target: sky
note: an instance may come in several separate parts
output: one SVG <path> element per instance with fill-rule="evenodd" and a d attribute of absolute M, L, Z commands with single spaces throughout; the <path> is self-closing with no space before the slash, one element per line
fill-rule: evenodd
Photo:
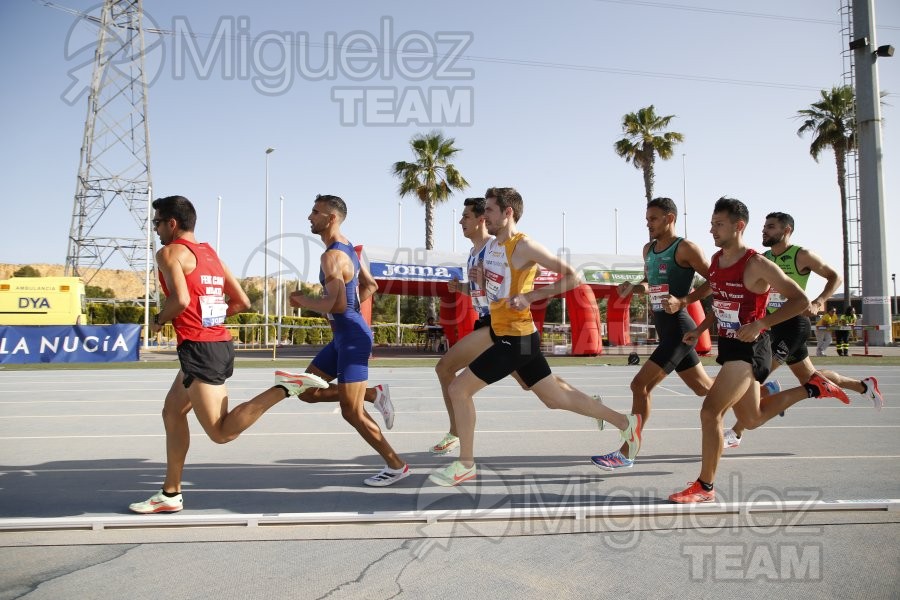
<path fill-rule="evenodd" d="M 564 245 L 573 253 L 639 255 L 646 238 L 642 174 L 614 153 L 623 115 L 652 104 L 659 115 L 675 115 L 669 128 L 686 136 L 670 161 L 657 161 L 655 195 L 672 197 L 682 211 L 678 226 L 710 256 L 715 250 L 708 231 L 713 202 L 724 194 L 743 200 L 750 208 L 749 244 L 758 247 L 765 213 L 777 210 L 792 213 L 797 223 L 794 242 L 811 248 L 839 270 L 841 262 L 840 206 L 833 155 L 828 151 L 817 164 L 808 154 L 810 139 L 797 137 L 797 112 L 819 99 L 819 91 L 842 83 L 839 0 L 756 1 L 751 7 L 736 0 L 669 0 L 459 1 L 454 3 L 345 1 L 187 2 L 144 0 L 145 24 L 165 33 L 147 33 L 148 108 L 153 196 L 184 195 L 198 208 L 197 238 L 220 244 L 220 255 L 237 275 L 262 275 L 268 170 L 270 252 L 278 252 L 280 229 L 285 233 L 279 256 L 268 259 L 270 274 L 284 268 L 312 281 L 319 251 L 309 239 L 307 217 L 315 194 L 339 194 L 350 208 L 343 232 L 357 245 L 425 247 L 424 207 L 412 196 L 400 200 L 390 168 L 394 161 L 414 159 L 408 144 L 413 135 L 438 128 L 461 148 L 454 162 L 471 186 L 436 209 L 435 250 L 461 252 L 468 247 L 456 224 L 465 196 L 480 196 L 491 186 L 514 186 L 522 193 L 526 209 L 518 227 L 555 252 Z M 0 99 L 0 161 L 6 190 L 0 263 L 65 263 L 87 106 L 86 75 L 96 43 L 96 28 L 72 12 L 99 14 L 98 3 L 80 0 L 6 0 L 0 3 L 0 45 L 4 91 Z M 886 222 L 898 222 L 900 178 L 900 56 L 878 60 L 881 89 L 886 90 L 883 137 Z M 900 46 L 900 3 L 877 0 L 877 43 Z M 107 236 L 137 237 L 135 224 L 121 209 L 109 211 L 103 223 Z M 887 236 L 888 272 L 900 271 L 900 236 Z M 217 227 L 218 195 L 221 199 L 221 227 Z"/>

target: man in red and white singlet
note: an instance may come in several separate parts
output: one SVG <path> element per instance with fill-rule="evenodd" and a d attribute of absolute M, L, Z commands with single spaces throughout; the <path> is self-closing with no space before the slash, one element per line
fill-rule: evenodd
<path fill-rule="evenodd" d="M 166 432 L 167 470 L 162 488 L 147 500 L 130 504 L 130 510 L 142 514 L 180 511 L 184 507 L 181 492 L 182 474 L 190 441 L 187 414 L 192 410 L 209 438 L 217 443 L 226 443 L 235 439 L 270 408 L 288 396 L 299 393 L 305 386 L 328 387 L 326 382 L 310 377 L 292 382 L 282 382 L 229 411 L 226 381 L 233 373 L 234 352 L 231 334 L 224 326 L 225 318 L 249 308 L 250 302 L 236 278 L 208 244 L 197 242 L 193 233 L 197 216 L 191 201 L 181 196 L 171 196 L 154 200 L 152 206 L 155 211 L 152 223 L 163 247 L 156 254 L 161 286 L 167 298 L 163 309 L 154 318 L 149 330 L 156 336 L 165 323 L 172 322 L 175 331 L 180 368 L 166 397 L 162 415 Z"/>
<path fill-rule="evenodd" d="M 709 270 L 709 280 L 714 309 L 698 327 L 684 336 L 685 343 L 695 344 L 701 332 L 716 323 L 718 332 L 718 361 L 722 366 L 704 402 L 701 411 L 702 447 L 702 464 L 699 478 L 686 489 L 670 496 L 670 501 L 681 503 L 711 502 L 715 500 L 713 484 L 718 464 L 723 448 L 723 416 L 731 408 L 738 419 L 751 430 L 796 403 L 809 397 L 837 397 L 841 390 L 816 373 L 806 385 L 781 392 L 761 399 L 759 383 L 764 382 L 771 368 L 772 354 L 770 339 L 766 330 L 802 312 L 810 304 L 802 289 L 775 264 L 745 245 L 743 235 L 749 221 L 749 212 L 745 204 L 739 200 L 722 197 L 715 203 L 710 231 L 719 250 L 712 257 Z M 777 288 L 785 298 L 784 304 L 774 312 L 766 313 L 769 287 Z"/>

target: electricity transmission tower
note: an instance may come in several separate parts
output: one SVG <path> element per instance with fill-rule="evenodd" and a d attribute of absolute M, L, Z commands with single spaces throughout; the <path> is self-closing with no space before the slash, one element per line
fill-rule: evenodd
<path fill-rule="evenodd" d="M 158 303 L 158 289 L 154 255 L 155 243 L 149 224 L 151 181 L 144 32 L 142 25 L 142 0 L 104 0 L 100 19 L 88 18 L 99 27 L 72 216 L 65 270 L 66 275 L 81 276 L 88 284 L 99 269 L 108 266 L 120 267 L 123 260 L 147 286 L 147 295 Z"/>

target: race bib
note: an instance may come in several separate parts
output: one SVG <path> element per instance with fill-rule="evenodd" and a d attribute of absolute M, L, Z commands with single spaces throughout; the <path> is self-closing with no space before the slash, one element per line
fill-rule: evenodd
<path fill-rule="evenodd" d="M 669 294 L 669 284 L 659 284 L 657 285 L 650 285 L 648 289 L 651 307 L 652 310 L 658 312 L 665 311 L 664 304 Z"/>
<path fill-rule="evenodd" d="M 199 296 L 201 315 L 201 320 L 203 327 L 212 327 L 221 325 L 224 323 L 227 310 L 227 304 L 222 296 Z"/>
<path fill-rule="evenodd" d="M 485 290 L 487 297 L 490 302 L 496 302 L 500 300 L 501 296 L 501 292 L 503 285 L 504 278 L 502 274 L 495 273 L 485 269 Z"/>
<path fill-rule="evenodd" d="M 737 331 L 740 327 L 739 315 L 740 303 L 735 301 L 714 300 L 713 305 L 713 310 L 718 322 L 719 332 L 721 336 L 732 338 L 735 337 Z"/>
<path fill-rule="evenodd" d="M 778 309 L 787 302 L 787 298 L 781 294 L 770 289 L 768 300 L 768 308 L 773 309 Z"/>

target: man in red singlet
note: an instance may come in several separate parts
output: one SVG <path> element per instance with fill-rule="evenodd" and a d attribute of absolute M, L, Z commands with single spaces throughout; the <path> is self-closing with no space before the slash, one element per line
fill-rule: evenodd
<path fill-rule="evenodd" d="M 187 414 L 192 410 L 209 438 L 216 443 L 226 443 L 235 439 L 273 406 L 290 395 L 297 395 L 309 387 L 328 387 L 327 383 L 316 376 L 307 374 L 295 375 L 229 411 L 226 381 L 233 373 L 234 352 L 231 334 L 224 326 L 225 317 L 246 310 L 251 304 L 236 278 L 208 244 L 197 242 L 193 234 L 197 213 L 189 200 L 181 196 L 171 196 L 154 200 L 152 206 L 155 210 L 152 222 L 162 245 L 156 256 L 162 288 L 167 298 L 163 310 L 155 316 L 150 328 L 152 334 L 156 335 L 164 324 L 171 321 L 176 333 L 180 368 L 166 397 L 162 415 L 166 433 L 167 469 L 163 487 L 146 501 L 130 504 L 130 510 L 142 514 L 180 511 L 183 507 L 181 488 L 182 474 L 190 441 Z"/>
<path fill-rule="evenodd" d="M 713 502 L 715 498 L 713 483 L 723 448 L 723 416 L 732 407 L 739 421 L 748 424 L 748 429 L 754 428 L 796 403 L 809 397 L 835 397 L 849 404 L 843 391 L 816 372 L 805 385 L 760 399 L 760 383 L 764 382 L 771 368 L 772 350 L 767 329 L 800 313 L 810 305 L 803 290 L 774 263 L 746 246 L 742 237 L 749 220 L 749 212 L 745 204 L 739 200 L 722 197 L 715 203 L 710 232 L 719 251 L 711 258 L 708 279 L 713 296 L 713 310 L 696 329 L 685 334 L 684 342 L 695 345 L 700 333 L 717 322 L 718 332 L 718 361 L 722 366 L 704 402 L 701 411 L 702 447 L 702 464 L 699 478 L 686 489 L 668 496 L 670 501 L 678 503 Z M 770 286 L 778 289 L 785 298 L 784 304 L 774 312 L 766 313 Z"/>

